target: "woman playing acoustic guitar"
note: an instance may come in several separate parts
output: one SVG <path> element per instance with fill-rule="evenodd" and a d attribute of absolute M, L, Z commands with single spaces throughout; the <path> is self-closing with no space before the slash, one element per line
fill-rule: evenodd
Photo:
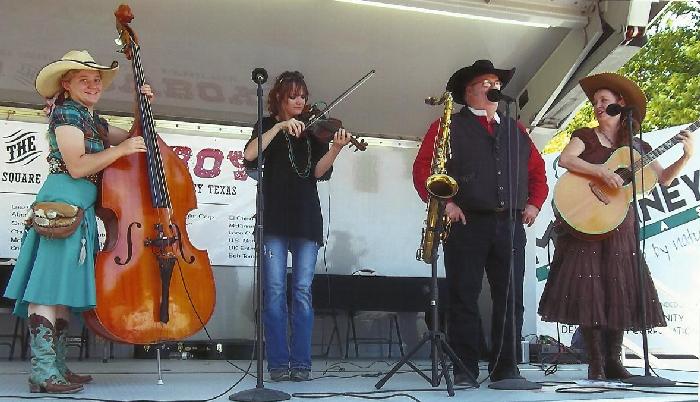
<path fill-rule="evenodd" d="M 634 214 L 629 200 L 625 200 L 622 208 L 627 210 L 621 224 L 598 238 L 581 236 L 560 218 L 558 227 L 563 228 L 555 239 L 556 247 L 549 275 L 540 303 L 538 312 L 544 321 L 577 324 L 581 327 L 589 357 L 588 378 L 592 380 L 623 379 L 632 376 L 621 363 L 620 356 L 624 330 L 643 330 L 639 292 L 639 271 L 636 267 L 634 223 Z M 617 173 L 604 164 L 617 148 L 629 145 L 626 124 L 621 114 L 611 115 L 606 112 L 611 104 L 633 107 L 635 124 L 641 124 L 646 112 L 646 99 L 643 92 L 635 83 L 620 75 L 612 73 L 602 73 L 582 79 L 580 84 L 593 106 L 598 126 L 594 128 L 582 128 L 573 132 L 570 142 L 561 153 L 559 164 L 571 173 L 589 177 L 588 182 L 598 182 L 602 189 L 595 194 L 605 201 L 606 194 L 629 184 Z M 683 156 L 665 169 L 656 160 L 649 165 L 658 178 L 660 184 L 666 186 L 679 174 L 693 152 L 693 144 L 689 131 L 681 131 L 676 141 L 683 143 Z M 662 308 L 647 266 L 644 264 L 647 328 L 666 326 Z M 635 138 L 633 148 L 643 154 L 652 150 L 648 144 Z"/>

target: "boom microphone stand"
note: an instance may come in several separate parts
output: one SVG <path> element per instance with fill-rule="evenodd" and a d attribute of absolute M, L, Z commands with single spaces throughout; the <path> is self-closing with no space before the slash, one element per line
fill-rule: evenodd
<path fill-rule="evenodd" d="M 452 361 L 453 365 L 459 366 L 463 373 L 471 375 L 467 368 L 446 341 L 445 334 L 438 330 L 438 296 L 437 273 L 438 247 L 440 242 L 436 240 L 433 244 L 431 267 L 430 293 L 431 317 L 431 329 L 423 335 L 423 339 L 416 345 L 376 384 L 374 388 L 379 389 L 405 364 L 421 376 L 434 387 L 440 386 L 441 378 L 444 376 L 449 396 L 454 396 L 453 380 L 449 372 L 446 362 L 445 353 Z M 426 342 L 430 342 L 431 350 L 432 375 L 429 377 L 409 360 Z M 440 239 L 444 229 L 442 224 L 438 223 L 435 227 L 435 239 Z M 439 207 L 438 216 L 443 217 L 445 202 L 441 201 Z M 480 388 L 475 378 L 470 378 L 469 385 L 474 388 Z M 441 372 L 437 369 L 440 364 Z M 437 220 L 442 223 L 442 218 Z"/>
<path fill-rule="evenodd" d="M 263 229 L 264 203 L 262 186 L 263 178 L 262 122 L 263 116 L 263 92 L 262 85 L 267 81 L 268 75 L 264 68 L 255 68 L 252 72 L 252 79 L 257 85 L 258 114 L 257 141 L 258 148 L 257 167 L 258 174 L 256 204 L 256 222 L 255 235 L 257 268 L 256 307 L 256 313 L 257 379 L 256 388 L 246 390 L 230 395 L 229 400 L 234 401 L 253 402 L 251 401 L 266 402 L 289 400 L 292 396 L 284 392 L 265 388 L 263 382 L 263 324 L 262 320 L 263 298 L 262 287 L 264 262 L 263 258 Z"/>
<path fill-rule="evenodd" d="M 509 206 L 510 210 L 508 216 L 509 237 L 511 250 L 509 262 L 509 271 L 508 278 L 509 284 L 506 299 L 511 315 L 503 320 L 509 319 L 511 323 L 512 352 L 511 357 L 513 364 L 517 364 L 518 360 L 516 351 L 518 339 L 515 338 L 517 334 L 515 312 L 515 300 L 516 296 L 515 289 L 514 255 L 514 229 L 515 227 L 513 206 L 516 195 L 513 190 L 512 166 L 508 166 L 507 187 L 509 191 Z M 541 389 L 543 385 L 521 378 L 510 378 L 492 382 L 488 387 L 493 389 L 504 390 L 528 390 Z M 506 130 L 508 137 L 507 147 L 508 161 L 511 161 L 511 150 L 512 128 L 510 116 L 510 105 L 515 99 L 503 94 L 498 90 L 493 88 L 488 91 L 487 96 L 490 101 L 494 102 L 502 100 L 506 103 Z M 503 347 L 503 342 L 504 330 L 501 333 L 501 343 L 494 367 L 497 368 Z M 515 147 L 517 155 L 519 155 L 520 138 L 516 126 Z"/>
<path fill-rule="evenodd" d="M 651 375 L 650 370 L 647 329 L 646 304 L 646 281 L 640 245 L 640 235 L 637 191 L 636 180 L 636 175 L 631 168 L 631 180 L 633 199 L 634 228 L 635 240 L 636 264 L 639 277 L 639 285 L 640 287 L 639 296 L 642 318 L 642 326 L 643 354 L 645 366 L 645 374 L 641 376 L 634 376 L 621 381 L 638 386 L 653 387 L 674 386 L 676 382 L 665 378 Z M 630 167 L 634 164 L 634 152 L 633 141 L 634 137 L 633 118 L 634 107 L 628 107 L 621 110 L 626 111 L 625 118 L 627 122 L 628 131 L 630 162 Z"/>

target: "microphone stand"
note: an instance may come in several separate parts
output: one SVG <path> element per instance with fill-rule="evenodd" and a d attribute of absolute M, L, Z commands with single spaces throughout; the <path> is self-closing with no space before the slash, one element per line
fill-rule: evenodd
<path fill-rule="evenodd" d="M 375 384 L 375 388 L 379 389 L 405 364 L 422 377 L 433 387 L 438 387 L 444 377 L 448 394 L 451 397 L 455 395 L 454 384 L 447 365 L 447 357 L 452 361 L 453 367 L 457 367 L 464 373 L 468 375 L 467 386 L 473 388 L 479 388 L 479 384 L 447 342 L 445 334 L 439 330 L 438 325 L 439 316 L 438 311 L 438 286 L 437 275 L 438 248 L 441 241 L 435 241 L 433 244 L 431 266 L 430 291 L 430 330 L 425 333 L 421 341 L 417 344 Z M 421 348 L 426 343 L 430 343 L 431 353 L 431 377 L 427 375 L 410 360 Z M 440 240 L 445 229 L 439 222 L 434 229 L 434 238 Z M 440 200 L 438 211 L 438 216 L 443 216 L 446 202 Z"/>
<path fill-rule="evenodd" d="M 515 290 L 514 255 L 515 253 L 513 249 L 514 239 L 514 230 L 515 226 L 513 204 L 517 194 L 514 195 L 512 185 L 513 181 L 512 174 L 512 166 L 508 166 L 507 187 L 509 191 L 509 206 L 510 210 L 508 215 L 509 235 L 509 241 L 511 250 L 509 262 L 509 283 L 506 301 L 510 309 L 511 330 L 512 346 L 511 358 L 514 365 L 518 361 L 517 354 L 517 343 L 516 336 L 515 299 L 516 295 Z M 542 385 L 521 377 L 505 379 L 493 382 L 488 385 L 489 388 L 500 390 L 530 390 L 541 389 Z M 510 114 L 510 104 L 514 102 L 514 99 L 502 94 L 498 91 L 500 99 L 504 101 L 506 105 L 506 131 L 508 136 L 507 149 L 508 161 L 511 162 L 511 141 L 513 128 L 511 123 Z M 504 331 L 502 331 L 501 342 L 501 346 L 495 363 L 493 367 L 497 369 L 503 346 Z M 519 151 L 520 136 L 516 129 L 516 151 Z"/>
<path fill-rule="evenodd" d="M 676 382 L 665 378 L 651 375 L 650 370 L 647 329 L 645 275 L 640 244 L 640 235 L 637 191 L 636 180 L 636 175 L 632 169 L 631 180 L 633 199 L 634 228 L 635 242 L 635 260 L 636 266 L 639 276 L 639 299 L 641 308 L 642 320 L 642 325 L 643 355 L 645 367 L 645 374 L 641 376 L 634 376 L 622 380 L 622 382 L 639 386 L 654 387 L 673 386 Z M 633 117 L 633 107 L 623 109 L 626 111 L 625 117 L 628 127 L 630 167 L 634 164 L 634 151 L 633 142 L 634 138 Z M 643 170 L 639 171 L 643 174 Z"/>
<path fill-rule="evenodd" d="M 258 177 L 256 189 L 256 221 L 255 236 L 257 269 L 256 282 L 256 326 L 257 382 L 255 388 L 238 392 L 229 396 L 229 400 L 234 401 L 250 402 L 254 401 L 261 402 L 268 402 L 289 400 L 291 395 L 281 391 L 265 388 L 263 381 L 263 323 L 262 319 L 263 299 L 262 287 L 264 262 L 263 257 L 264 238 L 263 233 L 264 202 L 262 186 L 263 180 L 262 126 L 263 114 L 263 93 L 262 84 L 266 82 L 268 77 L 266 70 L 262 68 L 255 68 L 252 73 L 252 79 L 257 85 L 257 107 L 258 120 L 257 129 L 257 146 L 258 150 L 257 159 L 257 165 Z"/>

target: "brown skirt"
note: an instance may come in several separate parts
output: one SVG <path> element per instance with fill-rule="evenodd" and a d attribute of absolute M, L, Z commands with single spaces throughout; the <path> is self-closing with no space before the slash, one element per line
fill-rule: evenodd
<path fill-rule="evenodd" d="M 555 251 L 549 274 L 540 302 L 538 312 L 544 321 L 627 330 L 643 330 L 642 315 L 639 292 L 639 271 L 636 266 L 634 226 L 634 217 L 631 208 L 625 219 L 612 235 L 602 240 L 588 241 L 577 238 L 563 230 L 555 240 Z M 645 286 L 646 328 L 667 326 L 658 296 L 647 266 L 643 260 L 643 267 Z"/>

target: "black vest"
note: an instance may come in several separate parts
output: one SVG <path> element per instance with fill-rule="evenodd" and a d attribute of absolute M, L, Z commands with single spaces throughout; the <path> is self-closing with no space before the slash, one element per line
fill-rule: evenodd
<path fill-rule="evenodd" d="M 528 193 L 528 163 L 530 155 L 530 144 L 527 137 L 521 133 L 515 120 L 503 117 L 499 112 L 501 123 L 494 126 L 494 135 L 490 134 L 466 106 L 460 112 L 452 115 L 450 129 L 451 158 L 448 164 L 448 174 L 456 179 L 460 189 L 453 200 L 464 211 L 491 211 L 505 209 L 525 209 Z M 508 181 L 509 167 L 512 175 L 512 198 L 509 193 Z M 508 121 L 510 121 L 511 132 L 510 137 L 510 156 L 508 150 Z"/>

